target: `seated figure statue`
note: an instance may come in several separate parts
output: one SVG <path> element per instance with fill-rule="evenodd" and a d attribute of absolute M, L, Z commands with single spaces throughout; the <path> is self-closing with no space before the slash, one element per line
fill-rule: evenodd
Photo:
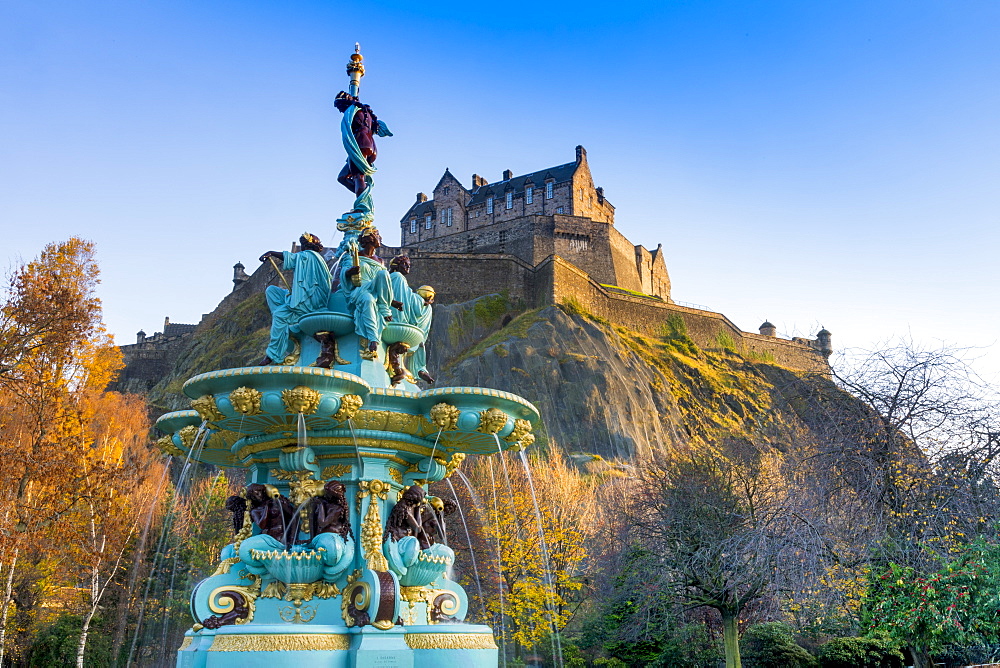
<path fill-rule="evenodd" d="M 436 381 L 427 370 L 427 344 L 432 322 L 432 306 L 434 302 L 435 294 L 433 287 L 426 285 L 417 289 L 415 293 L 422 301 L 416 314 L 414 324 L 420 328 L 424 335 L 424 342 L 412 352 L 412 361 L 409 365 L 421 379 L 431 385 Z"/>
<path fill-rule="evenodd" d="M 245 494 L 250 506 L 250 514 L 255 534 L 242 541 L 239 548 L 238 555 L 251 573 L 261 575 L 266 573 L 266 569 L 261 562 L 253 557 L 251 550 L 270 551 L 274 550 L 283 551 L 297 541 L 299 530 L 299 519 L 294 507 L 288 499 L 282 496 L 274 486 L 255 483 L 248 486 Z"/>
<path fill-rule="evenodd" d="M 454 561 L 454 552 L 446 545 L 436 542 L 436 536 L 428 535 L 428 528 L 436 532 L 441 528 L 429 519 L 428 511 L 424 509 L 426 492 L 418 485 L 412 485 L 405 490 L 387 518 L 386 529 L 383 538 L 383 553 L 386 557 L 391 570 L 396 573 L 402 586 L 424 586 L 438 579 Z"/>
<path fill-rule="evenodd" d="M 359 251 L 357 257 L 358 265 L 348 267 L 342 270 L 339 289 L 343 294 L 354 321 L 356 334 L 362 339 L 362 358 L 370 360 L 378 359 L 377 350 L 386 322 L 392 321 L 392 312 L 390 306 L 393 299 L 393 294 L 387 271 L 376 254 L 383 242 L 377 229 L 370 228 L 358 238 Z"/>
<path fill-rule="evenodd" d="M 411 268 L 410 258 L 405 255 L 399 255 L 392 259 L 389 266 L 389 275 L 394 297 L 392 304 L 395 320 L 421 328 L 424 340 L 416 349 L 410 350 L 408 357 L 412 359 L 412 363 L 398 362 L 392 365 L 396 374 L 391 378 L 394 384 L 407 375 L 407 368 L 429 384 L 434 384 L 434 378 L 426 371 L 426 341 L 431 327 L 432 313 L 431 305 L 434 299 L 434 290 L 429 286 L 422 286 L 417 292 L 410 288 L 407 278 Z"/>
<path fill-rule="evenodd" d="M 332 480 L 325 483 L 322 495 L 312 499 L 310 511 L 310 530 L 312 537 L 308 545 L 314 549 L 325 550 L 323 557 L 323 576 L 325 580 L 332 581 L 351 565 L 354 555 L 354 545 L 344 484 L 336 480 Z"/>
<path fill-rule="evenodd" d="M 331 274 L 322 255 L 324 248 L 318 237 L 305 232 L 300 238 L 300 252 L 267 251 L 260 258 L 260 262 L 282 260 L 279 270 L 294 270 L 290 290 L 275 286 L 268 286 L 265 292 L 267 302 L 272 314 L 270 339 L 266 355 L 259 365 L 282 364 L 294 348 L 289 331 L 302 317 L 312 312 L 326 310 L 331 290 Z"/>

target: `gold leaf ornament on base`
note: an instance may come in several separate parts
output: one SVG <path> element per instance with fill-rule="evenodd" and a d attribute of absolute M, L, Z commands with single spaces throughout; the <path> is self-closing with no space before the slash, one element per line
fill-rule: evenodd
<path fill-rule="evenodd" d="M 337 464 L 335 465 L 331 465 L 324 468 L 321 473 L 321 478 L 328 480 L 332 478 L 339 478 L 352 472 L 353 466 L 349 464 Z"/>
<path fill-rule="evenodd" d="M 362 488 L 357 493 L 359 503 L 366 495 L 369 499 L 368 507 L 361 526 L 361 543 L 368 568 L 377 571 L 388 571 L 388 562 L 382 551 L 382 542 L 383 530 L 379 505 L 379 500 L 386 500 L 390 485 L 380 480 L 376 479 L 369 481 L 361 481 L 358 485 Z"/>

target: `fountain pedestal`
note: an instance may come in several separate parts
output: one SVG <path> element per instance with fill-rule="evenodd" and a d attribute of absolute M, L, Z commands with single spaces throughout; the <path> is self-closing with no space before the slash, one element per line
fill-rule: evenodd
<path fill-rule="evenodd" d="M 267 667 L 496 667 L 498 650 L 490 627 L 465 623 L 469 600 L 462 586 L 447 576 L 454 564 L 454 552 L 440 541 L 423 547 L 414 535 L 393 540 L 385 525 L 406 489 L 418 486 L 419 512 L 431 512 L 422 498 L 425 485 L 453 474 L 467 454 L 489 454 L 530 445 L 537 412 L 529 402 L 503 391 L 464 387 L 413 391 L 375 386 L 348 371 L 293 366 L 269 366 L 222 370 L 195 376 L 183 386 L 195 409 L 166 414 L 156 425 L 167 434 L 158 443 L 166 452 L 218 465 L 248 469 L 250 484 L 273 503 L 285 496 L 297 522 L 316 521 L 315 509 L 332 480 L 343 484 L 341 505 L 349 530 L 315 536 L 299 524 L 285 546 L 250 518 L 257 498 L 250 490 L 242 529 L 222 551 L 216 572 L 197 586 L 191 596 L 193 625 L 177 655 L 179 668 Z"/>

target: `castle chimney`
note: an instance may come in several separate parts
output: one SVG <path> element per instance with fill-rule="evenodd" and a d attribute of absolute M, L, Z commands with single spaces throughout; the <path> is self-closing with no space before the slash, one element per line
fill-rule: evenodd
<path fill-rule="evenodd" d="M 768 321 L 766 321 L 760 325 L 759 330 L 760 334 L 765 336 L 774 337 L 776 336 L 776 328 L 773 324 Z"/>
<path fill-rule="evenodd" d="M 576 162 L 579 164 L 585 162 L 587 159 L 587 153 L 585 149 L 582 145 L 577 145 L 575 149 L 576 153 Z"/>
<path fill-rule="evenodd" d="M 418 203 L 422 203 L 427 201 L 428 199 L 426 194 L 422 192 L 418 192 L 416 195 L 416 202 Z"/>
<path fill-rule="evenodd" d="M 597 187 L 596 190 L 597 198 L 599 203 L 603 204 L 604 200 L 604 192 L 603 187 Z"/>
<path fill-rule="evenodd" d="M 170 323 L 169 317 L 165 317 L 164 322 L 164 332 L 165 332 Z"/>
<path fill-rule="evenodd" d="M 487 184 L 487 180 L 479 175 L 474 173 L 472 176 L 472 189 L 475 190 L 480 187 Z"/>
<path fill-rule="evenodd" d="M 503 180 L 506 181 L 510 180 L 513 176 L 513 172 L 508 169 L 503 171 Z"/>

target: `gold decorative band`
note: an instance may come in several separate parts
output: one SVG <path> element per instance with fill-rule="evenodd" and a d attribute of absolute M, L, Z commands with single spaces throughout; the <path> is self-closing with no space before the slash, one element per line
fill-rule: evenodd
<path fill-rule="evenodd" d="M 276 634 L 272 635 L 254 634 L 228 634 L 215 636 L 209 651 L 280 651 L 349 650 L 351 637 L 345 634 Z"/>
<path fill-rule="evenodd" d="M 186 636 L 183 641 L 178 651 L 183 651 L 192 645 L 193 641 L 193 636 Z"/>
<path fill-rule="evenodd" d="M 492 634 L 462 634 L 440 633 L 408 633 L 404 635 L 407 645 L 412 649 L 498 649 Z"/>

